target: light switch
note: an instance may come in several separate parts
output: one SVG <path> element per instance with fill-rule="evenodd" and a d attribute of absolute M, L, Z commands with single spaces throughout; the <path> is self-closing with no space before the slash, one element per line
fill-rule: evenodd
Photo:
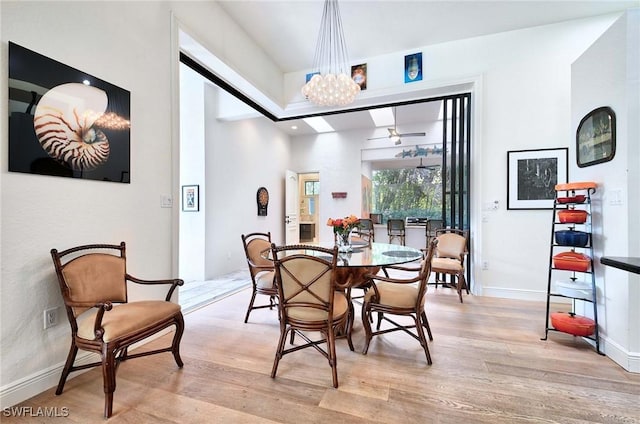
<path fill-rule="evenodd" d="M 173 199 L 171 195 L 162 195 L 161 198 L 161 207 L 164 208 L 172 208 L 173 204 Z"/>
<path fill-rule="evenodd" d="M 622 190 L 620 189 L 614 189 L 609 191 L 608 195 L 609 199 L 609 204 L 612 205 L 621 205 L 623 204 L 622 197 Z"/>

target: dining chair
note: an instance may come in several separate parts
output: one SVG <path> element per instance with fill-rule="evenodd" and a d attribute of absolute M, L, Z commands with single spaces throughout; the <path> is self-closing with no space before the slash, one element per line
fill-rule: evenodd
<path fill-rule="evenodd" d="M 353 231 L 353 235 L 352 239 L 355 245 L 359 244 L 357 243 L 365 244 L 371 247 L 371 243 L 375 241 L 373 222 L 371 219 L 362 219 L 362 217 L 359 221 L 359 226 Z"/>
<path fill-rule="evenodd" d="M 245 235 L 241 235 L 252 284 L 252 293 L 245 317 L 244 322 L 247 324 L 251 310 L 267 308 L 272 309 L 276 303 L 276 299 L 278 292 L 274 284 L 275 273 L 273 261 L 267 258 L 264 252 L 268 252 L 271 247 L 271 237 L 270 232 L 264 233 L 256 232 Z M 255 306 L 254 304 L 257 294 L 269 296 L 269 304 Z"/>
<path fill-rule="evenodd" d="M 425 239 L 426 241 L 425 248 L 428 249 L 432 239 L 435 238 L 436 230 L 444 228 L 444 221 L 441 219 L 427 219 L 425 226 Z"/>
<path fill-rule="evenodd" d="M 436 287 L 440 283 L 446 287 L 454 287 L 458 294 L 461 303 L 463 302 L 462 293 L 462 289 L 465 289 L 468 295 L 469 291 L 465 277 L 465 258 L 468 252 L 467 248 L 468 242 L 468 231 L 459 229 L 446 228 L 437 230 L 435 237 L 438 241 L 436 251 L 432 260 L 431 271 L 437 274 L 435 283 Z M 443 280 L 439 280 L 439 274 L 450 275 L 454 279 L 455 285 L 450 284 Z"/>
<path fill-rule="evenodd" d="M 427 251 L 425 258 L 420 262 L 419 266 L 403 265 L 388 266 L 384 268 L 385 276 L 379 275 L 368 275 L 372 282 L 371 288 L 365 295 L 362 310 L 362 320 L 365 332 L 365 345 L 362 354 L 367 354 L 371 339 L 375 336 L 397 331 L 403 331 L 418 340 L 424 351 L 427 362 L 431 366 L 432 361 L 424 331 L 426 329 L 430 341 L 434 339 L 432 334 L 425 310 L 425 301 L 428 284 L 427 284 L 431 271 L 431 261 L 438 240 L 433 240 Z M 394 278 L 389 276 L 389 270 L 418 273 L 413 278 Z M 413 324 L 402 324 L 390 319 L 387 315 L 410 316 L 413 320 Z M 377 321 L 376 332 L 371 327 L 373 313 L 377 313 Z M 393 327 L 381 329 L 382 320 L 390 323 Z M 415 332 L 409 331 L 415 328 Z"/>
<path fill-rule="evenodd" d="M 103 385 L 105 395 L 104 418 L 112 416 L 113 398 L 116 387 L 116 372 L 120 363 L 129 359 L 171 351 L 178 366 L 184 367 L 178 349 L 185 328 L 180 306 L 170 301 L 175 288 L 184 284 L 182 279 L 156 280 L 143 280 L 127 274 L 125 244 L 121 241 L 120 245 L 99 244 L 83 245 L 60 251 L 52 248 L 51 253 L 71 329 L 71 346 L 55 394 L 62 394 L 67 377 L 72 372 L 98 366 L 102 367 Z M 168 292 L 164 300 L 145 300 L 128 302 L 127 282 L 145 285 L 169 285 Z M 129 347 L 172 326 L 176 328 L 171 346 L 159 349 L 133 354 L 128 353 Z M 73 365 L 79 349 L 99 355 L 100 361 L 87 364 Z"/>
<path fill-rule="evenodd" d="M 291 245 L 277 247 L 272 243 L 272 255 L 274 262 L 279 300 L 278 306 L 280 325 L 280 336 L 272 370 L 271 377 L 275 378 L 279 362 L 283 356 L 312 346 L 327 359 L 332 370 L 333 387 L 338 388 L 337 362 L 335 346 L 336 332 L 346 328 L 346 336 L 350 350 L 354 350 L 351 338 L 351 330 L 348 324 L 349 314 L 349 303 L 344 293 L 336 290 L 336 273 L 338 248 L 329 249 L 317 246 Z M 306 343 L 293 346 L 293 335 L 299 335 Z M 320 332 L 321 339 L 312 341 L 308 332 Z M 288 334 L 291 334 L 290 348 L 285 347 Z M 318 346 L 326 342 L 326 349 Z"/>
<path fill-rule="evenodd" d="M 389 219 L 387 222 L 387 231 L 389 239 L 389 243 L 392 244 L 394 239 L 399 239 L 401 245 L 405 246 L 405 221 L 401 219 Z"/>

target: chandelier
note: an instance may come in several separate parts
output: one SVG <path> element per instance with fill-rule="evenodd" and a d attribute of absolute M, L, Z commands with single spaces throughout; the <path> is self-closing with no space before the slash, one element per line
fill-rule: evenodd
<path fill-rule="evenodd" d="M 337 0 L 325 0 L 324 8 L 316 48 L 313 67 L 314 75 L 302 88 L 302 94 L 308 99 L 319 106 L 327 106 L 346 105 L 352 103 L 355 99 L 356 94 L 360 91 L 360 87 L 350 76 L 350 71 L 347 47 L 345 42 L 339 8 Z"/>

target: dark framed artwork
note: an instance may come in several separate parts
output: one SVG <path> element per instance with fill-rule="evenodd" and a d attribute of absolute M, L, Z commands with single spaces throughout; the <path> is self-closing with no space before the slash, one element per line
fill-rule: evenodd
<path fill-rule="evenodd" d="M 406 55 L 404 61 L 404 76 L 405 74 L 404 82 L 408 83 L 422 80 L 422 53 L 414 53 L 416 54 Z"/>
<path fill-rule="evenodd" d="M 95 180 L 130 183 L 130 92 L 86 73 L 61 63 L 9 41 L 9 171 Z"/>
<path fill-rule="evenodd" d="M 552 209 L 555 196 L 555 184 L 563 184 L 568 182 L 568 148 L 556 148 L 554 149 L 546 149 L 511 151 L 507 152 L 508 159 L 507 168 L 507 209 Z"/>
<path fill-rule="evenodd" d="M 182 211 L 189 212 L 195 212 L 199 211 L 199 185 L 186 185 L 182 187 Z"/>
<path fill-rule="evenodd" d="M 351 69 L 351 75 L 354 82 L 359 85 L 361 90 L 366 90 L 367 86 L 367 64 L 352 65 Z"/>
<path fill-rule="evenodd" d="M 578 167 L 585 167 L 612 160 L 615 154 L 616 146 L 616 119 L 614 111 L 609 107 L 600 107 L 590 112 L 583 118 L 578 126 L 576 133 L 576 158 Z"/>

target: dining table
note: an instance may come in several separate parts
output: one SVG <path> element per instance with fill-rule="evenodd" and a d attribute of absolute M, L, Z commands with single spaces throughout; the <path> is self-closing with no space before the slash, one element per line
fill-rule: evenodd
<path fill-rule="evenodd" d="M 350 318 L 347 324 L 348 328 L 353 327 L 354 317 L 354 312 L 351 293 L 352 288 L 367 288 L 370 281 L 369 275 L 375 275 L 385 266 L 404 264 L 423 259 L 423 251 L 415 248 L 397 244 L 381 243 L 377 242 L 367 243 L 353 242 L 351 252 L 338 252 L 336 275 L 336 289 L 345 292 L 349 302 L 349 310 Z M 314 242 L 316 243 L 301 243 L 301 249 L 290 253 L 305 254 L 332 259 L 324 253 L 316 250 L 305 250 L 304 245 L 317 246 L 332 249 L 335 243 Z M 336 336 L 342 336 L 346 333 L 346 329 L 337 329 Z M 271 251 L 264 251 L 265 258 L 271 258 Z"/>
<path fill-rule="evenodd" d="M 370 274 L 376 274 L 382 267 L 407 263 L 422 259 L 424 253 L 419 249 L 397 244 L 381 243 L 377 242 L 367 243 L 354 242 L 352 246 L 352 250 L 348 252 L 339 252 L 337 260 L 337 273 L 336 284 L 338 289 L 348 289 L 353 287 L 357 287 L 365 282 L 365 275 Z M 331 249 L 335 245 L 332 243 L 320 243 L 300 243 L 302 247 L 306 245 L 323 247 Z M 323 257 L 324 253 L 313 250 L 306 250 L 302 248 L 297 253 L 306 254 Z M 270 251 L 265 251 L 265 255 L 270 255 Z"/>

